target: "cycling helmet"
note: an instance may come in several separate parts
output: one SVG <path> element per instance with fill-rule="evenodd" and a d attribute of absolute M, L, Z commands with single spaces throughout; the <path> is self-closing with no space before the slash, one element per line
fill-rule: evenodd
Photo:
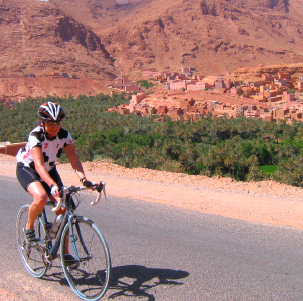
<path fill-rule="evenodd" d="M 38 112 L 38 114 L 39 118 L 43 121 L 62 121 L 65 117 L 64 109 L 58 104 L 57 103 L 47 102 L 48 103 L 44 103 L 39 107 Z"/>

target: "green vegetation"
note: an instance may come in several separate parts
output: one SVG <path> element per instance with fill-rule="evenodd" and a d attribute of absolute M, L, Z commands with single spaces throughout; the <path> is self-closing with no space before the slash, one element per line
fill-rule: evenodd
<path fill-rule="evenodd" d="M 139 86 L 146 88 L 144 89 L 148 89 L 154 86 L 155 84 L 146 80 L 140 80 L 136 82 L 139 84 L 141 85 Z"/>
<path fill-rule="evenodd" d="M 277 166 L 275 165 L 263 165 L 265 166 L 260 166 L 260 169 L 267 173 L 272 174 L 277 170 Z"/>
<path fill-rule="evenodd" d="M 130 168 L 139 167 L 185 173 L 196 175 L 200 174 L 212 177 L 218 175 L 243 181 L 272 179 L 290 185 L 303 187 L 303 123 L 294 121 L 291 125 L 284 122 L 274 123 L 240 117 L 236 119 L 212 119 L 208 115 L 195 122 L 172 121 L 166 116 L 163 122 L 156 122 L 153 117 L 141 117 L 134 115 L 128 116 L 106 112 L 108 108 L 130 101 L 122 94 L 115 94 L 111 96 L 101 94 L 95 97 L 80 96 L 75 99 L 71 97 L 61 99 L 54 97 L 31 99 L 23 103 L 17 104 L 11 110 L 0 105 L 0 141 L 6 141 L 15 142 L 26 141 L 29 131 L 34 127 L 37 120 L 36 112 L 40 104 L 46 101 L 54 101 L 59 103 L 66 109 L 67 117 L 63 124 L 71 133 L 81 160 L 88 161 L 103 159 L 109 159 L 116 163 Z"/>

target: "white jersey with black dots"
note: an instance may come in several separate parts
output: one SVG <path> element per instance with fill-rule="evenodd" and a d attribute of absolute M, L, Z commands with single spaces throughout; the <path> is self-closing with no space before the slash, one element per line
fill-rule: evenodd
<path fill-rule="evenodd" d="M 47 138 L 44 128 L 42 126 L 38 126 L 31 131 L 28 137 L 28 141 L 26 145 L 17 152 L 16 158 L 17 162 L 22 162 L 26 166 L 35 169 L 34 164 L 33 158 L 31 154 L 31 150 L 35 147 L 41 147 L 44 159 L 44 165 L 47 171 L 51 170 L 55 163 L 60 157 L 65 146 L 73 143 L 73 140 L 69 132 L 63 128 L 60 128 L 59 132 L 56 137 L 51 138 Z"/>

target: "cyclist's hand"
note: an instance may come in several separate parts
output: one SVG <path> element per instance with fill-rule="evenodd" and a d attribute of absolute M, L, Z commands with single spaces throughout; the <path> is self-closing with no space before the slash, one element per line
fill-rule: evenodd
<path fill-rule="evenodd" d="M 88 188 L 92 187 L 93 186 L 91 181 L 89 181 L 86 179 L 83 183 L 84 186 Z"/>
<path fill-rule="evenodd" d="M 51 195 L 56 196 L 58 197 L 60 194 L 60 193 L 59 189 L 57 185 L 51 185 L 50 190 L 51 188 Z"/>

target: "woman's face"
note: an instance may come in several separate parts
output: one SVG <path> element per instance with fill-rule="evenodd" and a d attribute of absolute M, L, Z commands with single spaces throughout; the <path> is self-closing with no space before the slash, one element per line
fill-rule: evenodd
<path fill-rule="evenodd" d="M 45 131 L 51 136 L 53 137 L 57 135 L 59 131 L 61 126 L 61 122 L 55 122 L 49 121 L 51 122 L 46 122 L 44 123 L 45 127 Z"/>

